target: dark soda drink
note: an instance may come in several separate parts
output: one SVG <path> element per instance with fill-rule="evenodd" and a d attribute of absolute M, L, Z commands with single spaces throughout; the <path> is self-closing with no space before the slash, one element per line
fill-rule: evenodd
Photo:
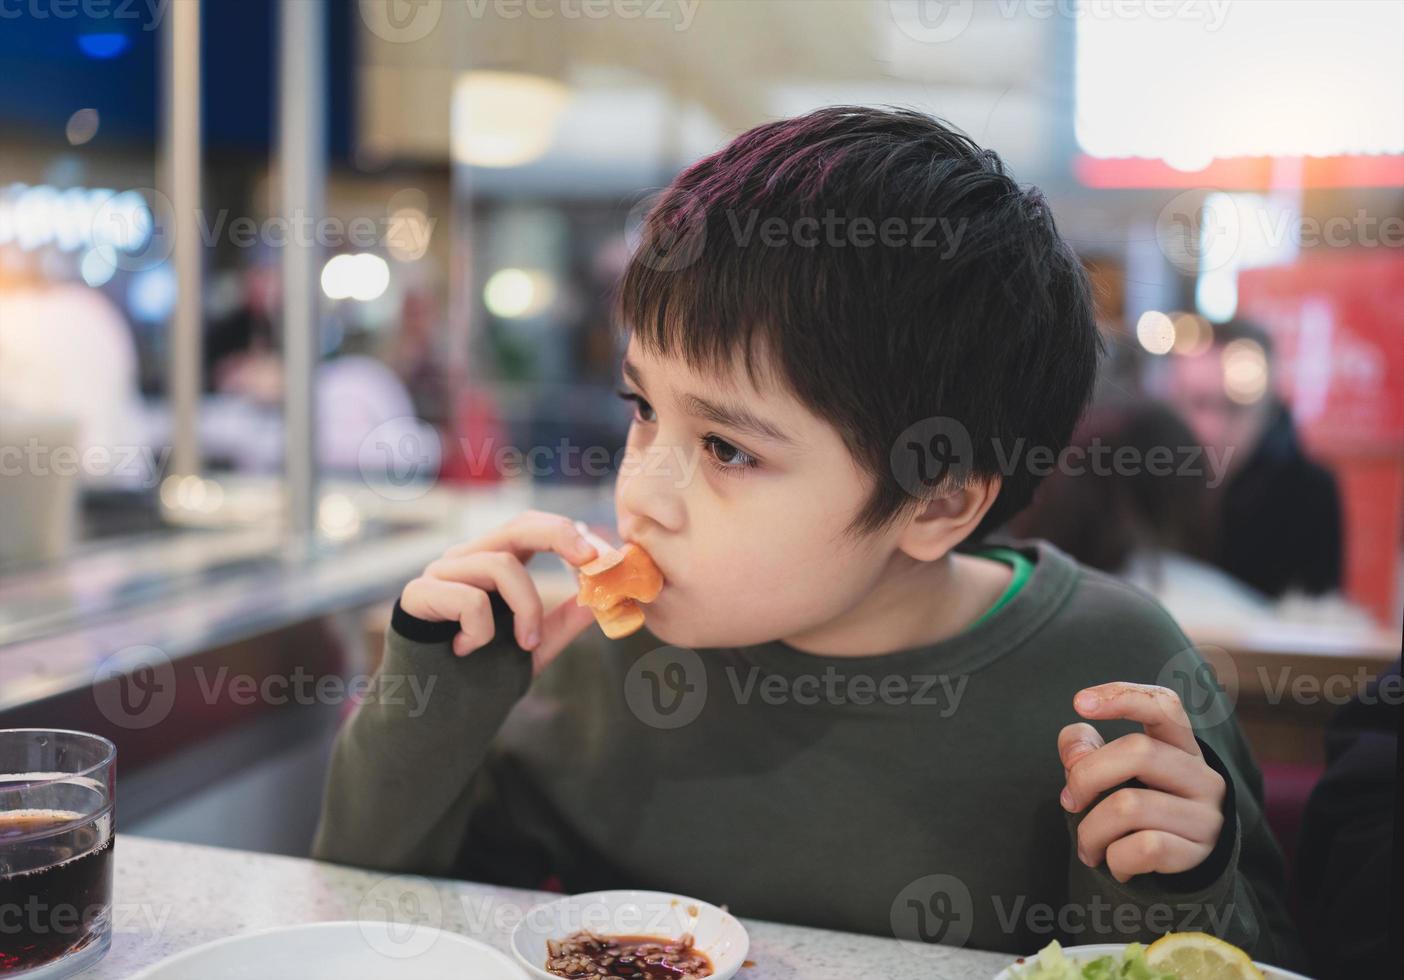
<path fill-rule="evenodd" d="M 108 935 L 112 884 L 113 840 L 107 818 L 96 819 L 71 811 L 45 810 L 22 810 L 0 813 L 0 921 L 0 976 L 29 970 L 81 950 Z"/>

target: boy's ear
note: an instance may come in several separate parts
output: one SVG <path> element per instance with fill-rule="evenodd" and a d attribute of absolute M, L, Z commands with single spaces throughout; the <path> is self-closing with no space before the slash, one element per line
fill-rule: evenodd
<path fill-rule="evenodd" d="M 903 531 L 897 543 L 900 550 L 918 561 L 932 561 L 945 555 L 973 532 L 995 501 L 1002 483 L 1001 476 L 972 477 L 965 486 L 927 501 Z"/>

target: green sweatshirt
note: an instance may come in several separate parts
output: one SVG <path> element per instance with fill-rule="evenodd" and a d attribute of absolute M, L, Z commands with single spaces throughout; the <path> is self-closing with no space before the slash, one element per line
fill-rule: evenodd
<path fill-rule="evenodd" d="M 693 650 L 665 646 L 646 630 L 613 642 L 592 626 L 533 682 L 528 656 L 514 644 L 510 608 L 495 594 L 496 640 L 463 659 L 450 651 L 456 624 L 425 623 L 396 608 L 377 684 L 337 737 L 313 856 L 378 869 L 536 887 L 554 875 L 568 892 L 625 887 L 670 890 L 727 906 L 741 916 L 1025 954 L 1055 938 L 1068 944 L 1154 939 L 1166 931 L 1208 930 L 1248 950 L 1255 958 L 1290 967 L 1299 959 L 1283 904 L 1283 861 L 1263 818 L 1261 778 L 1221 691 L 1206 685 L 1202 659 L 1168 614 L 1146 594 L 1041 542 L 1008 542 L 1033 564 L 1024 582 L 972 628 L 937 644 L 862 658 L 817 657 L 776 641 L 749 647 Z M 1059 730 L 1078 719 L 1070 703 L 1076 690 L 1111 680 L 1167 684 L 1191 705 L 1202 750 L 1229 785 L 1222 841 L 1204 865 L 1179 875 L 1141 875 L 1124 884 L 1076 859 L 1073 818 L 1058 804 L 1064 778 L 1056 747 Z M 1120 723 L 1098 725 L 1108 740 L 1139 727 Z"/>

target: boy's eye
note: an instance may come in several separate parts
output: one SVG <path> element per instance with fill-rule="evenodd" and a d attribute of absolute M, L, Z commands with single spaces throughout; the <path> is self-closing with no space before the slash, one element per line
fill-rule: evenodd
<path fill-rule="evenodd" d="M 654 421 L 652 406 L 643 397 L 632 391 L 625 389 L 620 389 L 615 392 L 623 400 L 634 403 L 635 407 L 634 416 L 636 420 L 647 423 Z"/>
<path fill-rule="evenodd" d="M 714 466 L 719 470 L 734 471 L 756 467 L 760 463 L 755 457 L 726 441 L 714 435 L 708 435 L 701 438 L 702 447 L 714 461 Z"/>
<path fill-rule="evenodd" d="M 760 460 L 718 436 L 708 434 L 701 437 L 699 442 L 713 469 L 731 475 L 736 475 L 743 470 L 757 467 Z M 618 397 L 635 405 L 634 420 L 649 425 L 656 420 L 656 413 L 648 401 L 636 392 L 622 388 L 615 391 Z"/>

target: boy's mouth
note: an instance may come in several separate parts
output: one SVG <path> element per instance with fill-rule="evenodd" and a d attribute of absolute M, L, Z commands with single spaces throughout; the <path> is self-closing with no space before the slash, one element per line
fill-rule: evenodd
<path fill-rule="evenodd" d="M 663 576 L 663 592 L 667 592 L 672 582 L 672 576 L 670 572 L 671 563 L 666 563 L 660 560 L 658 553 L 643 543 L 631 537 L 621 537 L 625 543 L 632 543 L 647 553 Z"/>

